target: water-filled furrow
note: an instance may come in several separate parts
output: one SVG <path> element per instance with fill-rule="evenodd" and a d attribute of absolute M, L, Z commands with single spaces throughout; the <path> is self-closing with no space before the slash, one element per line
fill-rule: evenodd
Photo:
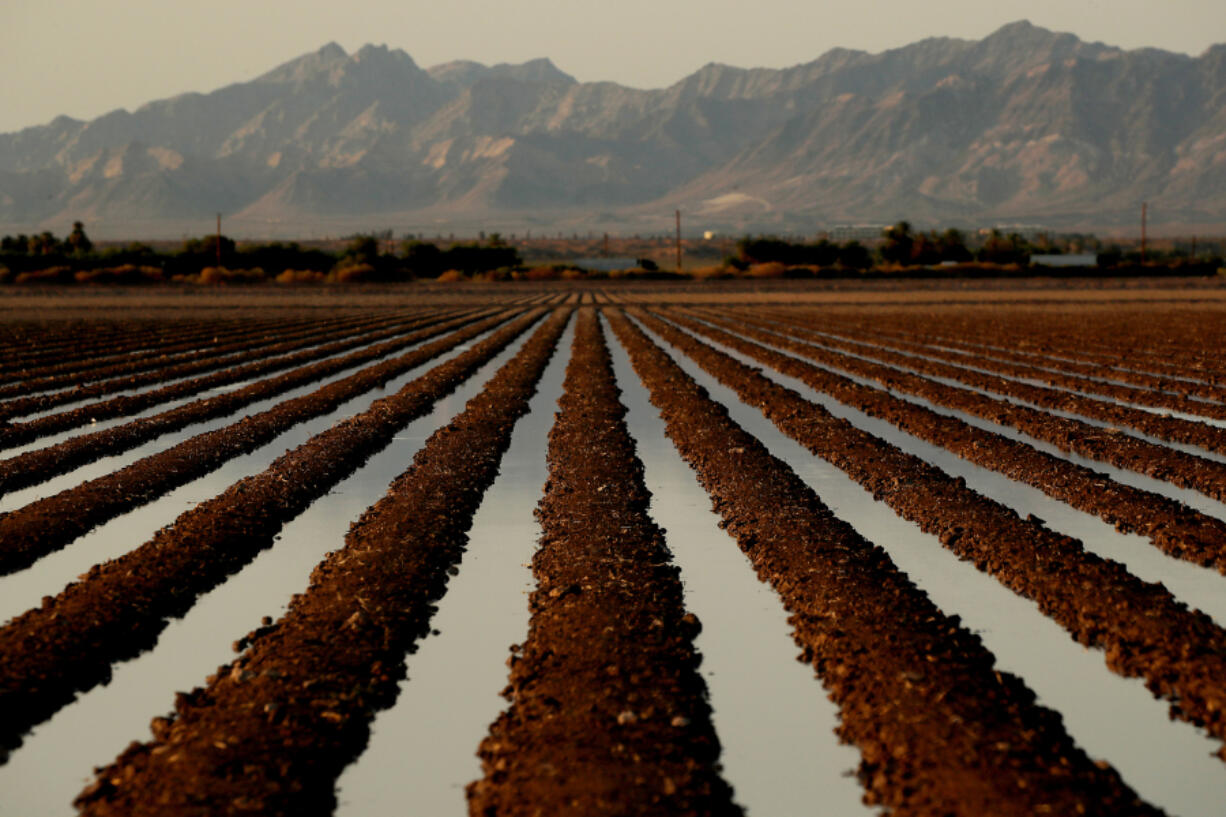
<path fill-rule="evenodd" d="M 111 682 L 84 694 L 27 735 L 22 745 L 0 769 L 0 800 L 28 808 L 14 813 L 49 815 L 72 813 L 71 800 L 90 778 L 92 769 L 113 759 L 130 741 L 148 739 L 150 719 L 164 715 L 173 705 L 173 690 L 190 690 L 223 663 L 234 659 L 233 643 L 260 624 L 261 616 L 278 617 L 293 596 L 307 586 L 310 572 L 328 552 L 340 546 L 351 523 L 387 490 L 388 484 L 403 471 L 427 438 L 484 388 L 492 374 L 522 347 L 523 337 L 479 369 L 461 388 L 437 403 L 432 411 L 405 426 L 388 445 L 282 529 L 276 545 L 262 552 L 240 572 L 199 598 L 185 617 L 173 619 L 160 636 L 156 647 L 134 660 L 117 665 Z M 196 490 L 211 495 L 232 482 L 215 474 L 208 478 L 212 485 L 198 484 Z"/>
<path fill-rule="evenodd" d="M 1190 726 L 1170 721 L 1164 704 L 1154 699 L 1139 680 L 1117 677 L 1104 666 L 1101 656 L 1080 646 L 1029 602 L 945 550 L 937 539 L 889 512 L 851 479 L 780 432 L 773 424 L 685 357 L 670 349 L 680 366 L 728 410 L 733 419 L 788 464 L 845 520 L 870 540 L 884 547 L 901 569 L 948 614 L 955 614 L 984 640 L 1002 669 L 1018 674 L 1039 696 L 1040 703 L 1060 711 L 1067 731 L 1091 756 L 1105 759 L 1144 797 L 1172 814 L 1186 816 L 1215 814 L 1220 798 L 1226 796 L 1226 776 L 1221 774 L 1221 762 L 1211 755 L 1220 745 Z"/>
<path fill-rule="evenodd" d="M 452 579 L 431 623 L 432 633 L 407 660 L 407 678 L 401 681 L 395 705 L 374 718 L 369 746 L 337 781 L 337 815 L 463 814 L 465 810 L 464 787 L 481 773 L 475 749 L 491 723 L 506 703 L 500 694 L 506 682 L 508 647 L 525 636 L 528 618 L 527 598 L 532 578 L 528 568 L 540 530 L 532 514 L 547 475 L 544 452 L 574 333 L 570 326 L 545 371 L 527 415 L 517 423 L 496 480 L 481 501 L 457 575 Z"/>
<path fill-rule="evenodd" d="M 1100 419 L 1030 401 L 1020 397 L 995 391 L 956 379 L 935 374 L 925 370 L 908 368 L 897 362 L 850 351 L 845 348 L 816 343 L 809 339 L 799 338 L 785 332 L 789 336 L 820 349 L 889 368 L 927 379 L 945 386 L 964 390 L 1012 405 L 1031 409 L 1100 429 L 1106 429 L 1133 439 L 1219 463 L 1226 463 L 1226 455 L 1209 450 L 1204 447 L 1177 442 L 1147 434 L 1134 428 L 1119 425 Z"/>
<path fill-rule="evenodd" d="M 751 815 L 800 814 L 819 801 L 832 813 L 850 815 L 867 810 L 861 801 L 863 791 L 851 773 L 858 763 L 858 752 L 835 739 L 839 714 L 806 664 L 798 662 L 787 613 L 775 591 L 754 577 L 750 563 L 718 523 L 708 497 L 664 433 L 664 426 L 620 344 L 612 344 L 613 360 L 629 424 L 645 468 L 646 483 L 653 496 L 651 514 L 662 527 L 685 586 L 686 604 L 704 625 L 695 643 L 703 656 L 703 674 L 709 688 L 714 722 L 722 747 L 721 763 L 736 800 Z"/>
<path fill-rule="evenodd" d="M 909 434 L 886 421 L 868 415 L 768 366 L 762 370 L 764 375 L 822 406 L 832 414 L 953 476 L 962 478 L 978 492 L 1014 510 L 1023 518 L 1031 514 L 1042 519 L 1047 527 L 1081 540 L 1088 549 L 1105 558 L 1119 561 L 1129 572 L 1145 581 L 1163 583 L 1181 601 L 1208 614 L 1221 626 L 1226 626 L 1226 578 L 1193 564 L 1169 557 L 1150 545 L 1144 537 L 1122 534 L 1098 518 L 1052 498 L 1035 488 L 964 460 L 945 449 Z M 758 361 L 709 337 L 701 337 L 703 341 L 747 365 L 759 365 Z M 780 354 L 792 356 L 786 349 L 775 349 Z"/>
<path fill-rule="evenodd" d="M 94 565 L 119 556 L 145 540 L 188 508 L 215 495 L 226 486 L 263 470 L 276 458 L 338 422 L 363 412 L 376 400 L 395 392 L 435 366 L 453 359 L 495 331 L 486 333 L 398 376 L 381 389 L 368 392 L 347 401 L 328 413 L 291 427 L 258 449 L 229 460 L 217 470 L 168 492 L 153 502 L 117 517 L 80 537 L 69 547 L 46 556 L 21 572 L 0 576 L 0 624 L 37 605 L 43 596 L 56 594 L 68 583 Z M 307 394 L 313 389 L 304 387 Z"/>

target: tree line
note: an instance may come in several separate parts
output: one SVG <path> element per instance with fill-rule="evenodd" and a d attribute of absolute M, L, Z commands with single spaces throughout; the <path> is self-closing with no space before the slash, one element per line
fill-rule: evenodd
<path fill-rule="evenodd" d="M 737 254 L 729 261 L 743 270 L 754 264 L 778 263 L 791 267 L 837 267 L 860 271 L 877 268 L 918 267 L 975 264 L 1028 266 L 1035 255 L 1094 254 L 1097 267 L 1109 268 L 1153 262 L 1171 265 L 1195 264 L 1216 269 L 1222 265 L 1220 241 L 1201 246 L 1203 253 L 1190 252 L 1180 245 L 1161 251 L 1150 250 L 1143 256 L 1138 249 L 1126 250 L 1116 245 L 1104 245 L 1093 236 L 1073 235 L 1054 242 L 1045 236 L 1035 239 L 994 229 L 972 242 L 962 231 L 952 228 L 941 231 L 917 231 L 905 220 L 883 230 L 881 241 L 871 249 L 857 241 L 838 243 L 823 239 L 813 242 L 794 242 L 771 237 L 743 238 L 737 245 Z"/>
<path fill-rule="evenodd" d="M 138 283 L 389 282 L 423 279 L 480 277 L 485 279 L 579 277 L 598 275 L 557 265 L 527 269 L 517 249 L 506 244 L 498 232 L 474 242 L 445 245 L 409 238 L 396 244 L 388 232 L 350 235 L 342 249 L 330 250 L 302 246 L 295 242 L 239 244 L 227 236 L 210 235 L 186 240 L 176 247 L 156 249 L 140 242 L 98 248 L 88 236 L 82 223 L 78 221 L 63 239 L 49 232 L 0 238 L 0 283 Z M 813 275 L 815 270 L 844 270 L 848 274 L 891 274 L 948 265 L 971 275 L 977 266 L 987 275 L 1003 266 L 1024 269 L 1038 253 L 1096 252 L 1096 267 L 1150 274 L 1162 272 L 1154 263 L 1181 274 L 1212 273 L 1222 266 L 1222 242 L 1201 243 L 1199 252 L 1172 243 L 1166 250 L 1146 252 L 1102 244 L 1092 236 L 1072 235 L 1053 241 L 1044 236 L 1034 240 L 996 230 L 970 239 L 958 229 L 923 232 L 902 221 L 882 231 L 882 239 L 870 246 L 854 240 L 839 244 L 825 239 L 809 242 L 762 236 L 741 238 L 734 254 L 713 270 L 719 276 Z M 661 271 L 651 259 L 638 259 L 638 277 L 678 277 Z"/>
<path fill-rule="evenodd" d="M 0 278 L 20 282 L 63 283 L 98 281 L 139 282 L 194 280 L 216 281 L 315 280 L 392 282 L 420 278 L 436 278 L 452 269 L 468 276 L 522 265 L 518 250 L 504 244 L 496 234 L 485 243 L 460 243 L 444 248 L 425 241 L 404 241 L 397 245 L 370 234 L 353 235 L 339 252 L 303 247 L 294 241 L 242 245 L 227 236 L 210 235 L 186 240 L 177 249 L 157 249 L 139 242 L 99 249 L 89 239 L 81 222 L 75 222 L 72 231 L 62 239 L 49 232 L 32 235 L 4 236 L 0 241 Z"/>

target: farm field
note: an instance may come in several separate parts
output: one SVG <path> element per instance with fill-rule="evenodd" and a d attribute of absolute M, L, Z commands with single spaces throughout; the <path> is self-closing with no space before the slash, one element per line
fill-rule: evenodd
<path fill-rule="evenodd" d="M 1218 815 L 1226 798 L 1226 306 L 1220 284 L 1161 282 L 812 283 L 443 285 L 346 291 L 16 292 L 0 306 L 0 814 L 621 814 Z"/>

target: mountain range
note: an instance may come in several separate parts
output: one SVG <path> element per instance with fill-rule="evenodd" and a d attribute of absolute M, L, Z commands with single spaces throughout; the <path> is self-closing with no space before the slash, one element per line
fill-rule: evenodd
<path fill-rule="evenodd" d="M 808 63 L 780 70 L 709 64 L 666 89 L 640 90 L 606 82 L 580 83 L 546 59 L 490 66 L 464 61 L 422 69 L 404 51 L 369 45 L 350 55 L 334 42 L 248 81 L 203 94 L 190 93 L 83 121 L 60 117 L 47 124 L 0 136 L 0 232 L 60 229 L 77 218 L 100 237 L 154 237 L 206 232 L 219 211 L 230 235 L 297 238 L 374 228 L 431 235 L 491 230 L 665 232 L 679 208 L 689 230 L 810 232 L 834 225 L 908 220 L 919 225 L 1037 224 L 1054 229 L 1128 230 L 1145 200 L 1158 228 L 1226 233 L 1226 44 L 1194 57 L 1152 49 L 1123 50 L 1017 21 L 978 41 L 935 38 L 876 54 L 837 48 Z"/>

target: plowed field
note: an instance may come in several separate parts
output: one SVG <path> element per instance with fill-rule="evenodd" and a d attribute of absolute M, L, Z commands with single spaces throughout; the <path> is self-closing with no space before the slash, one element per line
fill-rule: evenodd
<path fill-rule="evenodd" d="M 426 288 L 336 298 L 254 292 L 200 296 L 48 295 L 0 306 L 0 815 L 589 814 L 1215 815 L 1226 801 L 1226 302 L 1219 287 L 978 287 L 665 286 Z"/>

